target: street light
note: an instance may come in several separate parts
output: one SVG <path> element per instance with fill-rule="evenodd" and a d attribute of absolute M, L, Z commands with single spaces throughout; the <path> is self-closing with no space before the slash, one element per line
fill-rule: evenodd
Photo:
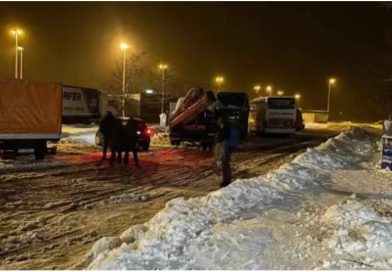
<path fill-rule="evenodd" d="M 270 85 L 269 84 L 266 88 L 266 90 L 269 96 L 273 95 L 272 94 L 272 86 Z"/>
<path fill-rule="evenodd" d="M 280 90 L 276 93 L 280 96 L 281 96 L 285 93 L 284 92 Z"/>
<path fill-rule="evenodd" d="M 301 95 L 299 94 L 295 94 L 294 96 L 297 102 L 297 106 L 299 109 L 299 101 L 301 97 Z"/>
<path fill-rule="evenodd" d="M 221 85 L 224 81 L 224 77 L 220 76 L 219 76 L 215 78 L 215 80 L 218 85 L 218 91 L 220 91 Z"/>
<path fill-rule="evenodd" d="M 122 88 L 123 97 L 122 104 L 122 116 L 125 117 L 125 83 L 126 65 L 126 51 L 129 47 L 129 45 L 123 42 L 121 42 L 120 47 L 123 51 L 123 71 Z"/>
<path fill-rule="evenodd" d="M 150 95 L 155 93 L 156 92 L 152 89 L 149 89 L 145 90 L 146 95 L 147 94 L 151 94 Z"/>
<path fill-rule="evenodd" d="M 253 89 L 255 90 L 256 94 L 258 94 L 261 88 L 261 86 L 259 85 L 255 85 Z"/>
<path fill-rule="evenodd" d="M 20 79 L 23 79 L 23 54 L 24 48 L 22 47 L 18 47 L 18 51 L 20 51 Z"/>
<path fill-rule="evenodd" d="M 330 104 L 330 99 L 331 85 L 334 85 L 336 83 L 336 79 L 334 78 L 330 78 L 328 81 L 328 94 L 327 109 L 328 118 L 329 120 Z"/>
<path fill-rule="evenodd" d="M 15 79 L 18 79 L 18 37 L 22 34 L 23 34 L 22 30 L 18 29 L 13 29 L 12 31 L 11 29 L 11 34 L 15 36 Z"/>
<path fill-rule="evenodd" d="M 159 64 L 159 68 L 162 72 L 162 92 L 161 109 L 161 115 L 164 111 L 165 94 L 166 92 L 165 88 L 166 86 L 166 70 L 168 69 L 168 65 L 166 64 Z"/>

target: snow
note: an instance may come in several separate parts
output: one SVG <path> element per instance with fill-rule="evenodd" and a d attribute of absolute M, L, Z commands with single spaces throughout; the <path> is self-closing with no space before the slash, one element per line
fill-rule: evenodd
<path fill-rule="evenodd" d="M 98 129 L 98 125 L 94 124 L 88 124 L 90 125 L 82 124 L 77 124 L 73 125 L 63 125 L 62 128 L 62 133 L 60 143 L 82 144 L 95 144 L 95 136 Z"/>
<path fill-rule="evenodd" d="M 392 265 L 392 223 L 391 218 L 385 217 L 380 215 L 371 207 L 365 204 L 355 200 L 349 200 L 342 203 L 336 204 L 328 209 L 323 218 L 325 222 L 335 229 L 331 238 L 327 241 L 330 248 L 334 249 L 335 253 L 340 256 L 349 256 L 368 267 L 379 269 L 391 269 Z M 338 260 L 337 262 L 329 264 L 335 266 L 343 266 L 343 268 L 353 268 L 352 266 L 346 267 L 342 264 L 342 260 Z M 389 210 L 392 208 L 392 206 L 388 206 Z"/>
<path fill-rule="evenodd" d="M 358 268 L 369 267 L 392 268 L 391 260 L 392 228 L 390 220 L 383 215 L 377 214 L 369 203 L 357 200 L 355 193 L 347 197 L 331 193 L 339 175 L 344 171 L 346 183 L 355 188 L 355 180 L 349 179 L 359 171 L 368 171 L 362 174 L 364 179 L 369 178 L 368 172 L 379 175 L 390 175 L 386 173 L 378 173 L 373 164 L 378 147 L 377 138 L 359 127 L 348 132 L 344 132 L 315 148 L 310 149 L 282 167 L 263 176 L 247 179 L 238 179 L 226 188 L 213 192 L 206 196 L 187 200 L 179 198 L 169 201 L 164 209 L 144 225 L 132 226 L 121 235 L 117 247 L 105 246 L 99 252 L 95 249 L 89 254 L 91 262 L 88 269 L 263 269 Z M 338 202 L 343 198 L 350 199 L 342 204 Z M 371 164 L 373 168 L 362 170 Z M 330 205 L 323 215 L 326 205 Z M 359 232 L 362 236 L 352 236 Z M 319 203 L 314 199 L 321 199 Z"/>
<path fill-rule="evenodd" d="M 346 131 L 353 128 L 354 127 L 358 127 L 366 129 L 372 128 L 370 129 L 381 129 L 382 125 L 378 123 L 356 123 L 348 121 L 344 121 L 346 122 L 337 122 L 319 123 L 315 123 L 309 122 L 305 123 L 305 127 L 308 129 L 322 129 L 331 130 L 342 131 Z"/>
<path fill-rule="evenodd" d="M 0 159 L 0 173 L 17 172 L 29 170 L 36 170 L 62 166 L 66 165 L 67 164 L 63 161 L 53 161 L 53 160 L 49 158 L 45 158 L 44 160 L 40 160 L 38 161 L 34 159 L 34 156 L 29 156 L 23 155 L 25 156 L 20 156 L 16 159 Z"/>

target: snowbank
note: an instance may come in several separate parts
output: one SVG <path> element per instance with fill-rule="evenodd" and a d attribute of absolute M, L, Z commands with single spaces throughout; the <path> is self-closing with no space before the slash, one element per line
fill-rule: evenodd
<path fill-rule="evenodd" d="M 144 225 L 132 226 L 119 237 L 121 245 L 117 247 L 110 243 L 105 246 L 104 240 L 97 241 L 100 245 L 93 248 L 86 260 L 92 260 L 88 268 L 93 269 L 273 269 L 280 268 L 278 259 L 269 258 L 272 250 L 279 251 L 279 246 L 273 237 L 256 223 L 271 209 L 294 210 L 302 200 L 306 193 L 324 190 L 319 185 L 329 180 L 329 173 L 335 170 L 360 167 L 361 162 L 368 160 L 372 157 L 377 146 L 376 140 L 372 135 L 361 129 L 354 129 L 349 132 L 345 132 L 318 147 L 311 149 L 299 156 L 295 160 L 264 176 L 250 179 L 237 180 L 227 187 L 203 197 L 186 200 L 178 198 L 168 202 L 165 208 Z"/>
<path fill-rule="evenodd" d="M 76 124 L 74 125 L 63 125 L 62 128 L 62 133 L 60 143 L 82 144 L 95 144 L 95 136 L 98 129 L 98 126 L 94 124 L 87 125 L 83 124 Z"/>
<path fill-rule="evenodd" d="M 354 127 L 358 127 L 366 129 L 381 129 L 382 127 L 383 126 L 377 123 L 355 123 L 347 121 L 345 122 L 337 122 L 319 123 L 315 123 L 309 122 L 305 123 L 305 127 L 308 129 L 324 129 L 338 131 L 346 131 L 353 128 Z"/>
<path fill-rule="evenodd" d="M 358 264 L 363 265 L 359 268 L 392 269 L 392 221 L 390 215 L 388 217 L 380 214 L 380 210 L 376 210 L 372 207 L 356 200 L 349 200 L 332 206 L 328 209 L 323 218 L 325 223 L 335 230 L 332 236 L 327 240 L 328 246 L 334 250 L 337 255 L 341 257 L 336 261 L 328 263 L 324 268 L 344 268 L 349 269 L 358 268 Z M 387 201 L 377 202 L 383 204 L 382 209 L 391 212 L 392 208 L 391 201 Z M 356 265 L 345 263 L 344 259 L 350 259 L 355 260 Z"/>

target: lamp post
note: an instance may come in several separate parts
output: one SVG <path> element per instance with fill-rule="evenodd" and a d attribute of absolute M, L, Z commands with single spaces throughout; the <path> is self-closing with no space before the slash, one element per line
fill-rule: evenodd
<path fill-rule="evenodd" d="M 330 99 L 331 85 L 334 85 L 336 81 L 336 79 L 334 78 L 330 78 L 328 81 L 328 93 L 327 108 L 328 119 L 329 119 L 330 107 Z"/>
<path fill-rule="evenodd" d="M 120 45 L 120 47 L 123 51 L 123 70 L 122 87 L 123 98 L 122 101 L 122 116 L 125 117 L 125 83 L 126 65 L 126 51 L 129 47 L 129 45 L 123 42 Z"/>
<path fill-rule="evenodd" d="M 23 54 L 24 48 L 22 47 L 18 47 L 18 51 L 20 51 L 20 79 L 23 79 Z"/>
<path fill-rule="evenodd" d="M 161 64 L 160 63 L 159 68 L 162 72 L 162 91 L 161 108 L 161 114 L 164 113 L 164 107 L 166 91 L 166 70 L 168 69 L 168 65 L 166 64 Z"/>
<path fill-rule="evenodd" d="M 219 76 L 215 78 L 215 82 L 217 83 L 218 87 L 218 92 L 220 91 L 222 83 L 224 82 L 224 77 L 220 76 Z"/>
<path fill-rule="evenodd" d="M 273 86 L 269 85 L 266 87 L 266 91 L 270 97 L 272 94 L 272 87 Z"/>
<path fill-rule="evenodd" d="M 259 91 L 260 91 L 261 87 L 260 85 L 255 85 L 253 88 L 257 95 L 258 95 Z"/>
<path fill-rule="evenodd" d="M 301 95 L 299 94 L 295 94 L 295 96 L 294 96 L 297 102 L 297 106 L 299 109 L 299 101 L 301 97 Z"/>
<path fill-rule="evenodd" d="M 22 33 L 23 32 L 19 29 L 13 29 L 12 31 L 11 29 L 11 34 L 15 36 L 15 79 L 18 79 L 18 38 Z"/>

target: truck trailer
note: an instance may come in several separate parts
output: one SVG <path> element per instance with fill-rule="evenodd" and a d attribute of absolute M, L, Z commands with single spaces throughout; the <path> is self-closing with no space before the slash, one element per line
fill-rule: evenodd
<path fill-rule="evenodd" d="M 97 89 L 64 85 L 62 87 L 62 96 L 63 104 L 62 102 L 63 112 L 63 123 L 90 123 L 96 121 L 101 117 L 99 104 L 100 100 L 100 93 Z"/>
<path fill-rule="evenodd" d="M 4 154 L 9 153 L 17 153 L 21 149 L 34 149 L 35 159 L 43 159 L 48 152 L 46 141 L 56 141 L 60 140 L 62 124 L 62 85 L 58 83 L 25 80 L 5 79 L 0 79 L 0 153 Z"/>

